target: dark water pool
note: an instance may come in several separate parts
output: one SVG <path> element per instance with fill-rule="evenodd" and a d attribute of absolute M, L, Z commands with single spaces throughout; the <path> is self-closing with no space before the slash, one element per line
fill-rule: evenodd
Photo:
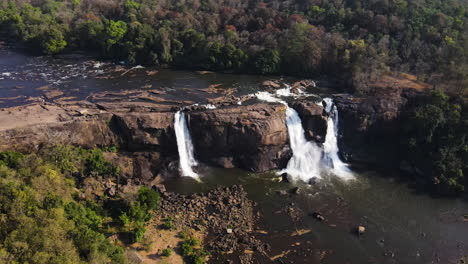
<path fill-rule="evenodd" d="M 417 194 L 404 183 L 396 182 L 393 178 L 385 177 L 374 171 L 366 171 L 356 172 L 356 179 L 346 182 L 326 176 L 320 185 L 312 186 L 301 183 L 278 183 L 275 173 L 255 174 L 235 169 L 204 168 L 202 172 L 202 182 L 197 182 L 189 178 L 180 178 L 169 182 L 166 186 L 169 190 L 182 193 L 203 192 L 218 186 L 228 186 L 234 184 L 242 184 L 246 189 L 251 199 L 258 203 L 257 209 L 262 213 L 261 226 L 268 234 L 259 233 L 258 237 L 269 243 L 272 247 L 270 257 L 289 251 L 284 257 L 275 259 L 279 263 L 328 263 L 332 264 L 349 263 L 457 263 L 464 254 L 468 254 L 468 219 L 465 218 L 468 213 L 468 201 L 461 199 L 449 199 L 433 198 L 425 194 Z M 278 191 L 297 187 L 301 188 L 299 194 L 279 195 Z M 358 225 L 366 226 L 366 232 L 361 237 L 355 233 Z M 326 221 L 319 221 L 312 216 L 316 211 L 325 217 Z M 291 236 L 296 230 L 309 232 L 302 235 Z M 294 217 L 290 218 L 291 210 Z"/>

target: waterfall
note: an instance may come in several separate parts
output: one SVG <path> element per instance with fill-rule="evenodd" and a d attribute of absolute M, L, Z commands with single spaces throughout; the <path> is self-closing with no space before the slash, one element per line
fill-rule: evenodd
<path fill-rule="evenodd" d="M 194 178 L 198 178 L 198 176 L 192 169 L 192 167 L 198 165 L 194 157 L 193 150 L 193 146 L 190 134 L 184 113 L 180 111 L 175 113 L 174 122 L 174 126 L 176 137 L 179 156 L 179 163 L 180 169 L 182 176 L 186 176 Z"/>
<path fill-rule="evenodd" d="M 258 99 L 269 102 L 283 103 L 287 108 L 286 113 L 286 120 L 290 144 L 293 155 L 288 162 L 287 167 L 279 172 L 280 174 L 285 173 L 289 174 L 295 179 L 306 181 L 314 177 L 321 178 L 321 172 L 329 172 L 343 179 L 351 179 L 353 176 L 347 165 L 339 157 L 339 151 L 337 138 L 339 133 L 338 128 L 338 111 L 331 98 L 325 98 L 325 111 L 329 114 L 327 132 L 323 149 L 319 145 L 312 141 L 307 141 L 302 124 L 302 122 L 297 112 L 293 109 L 289 107 L 287 103 L 278 97 L 290 97 L 295 95 L 290 92 L 290 88 L 288 85 L 286 88 L 278 89 L 274 95 L 268 92 L 257 92 L 255 95 Z M 324 106 L 321 101 L 320 105 Z"/>
<path fill-rule="evenodd" d="M 284 104 L 287 108 L 286 113 L 286 121 L 290 144 L 293 155 L 289 161 L 286 168 L 279 172 L 281 174 L 286 173 L 293 177 L 293 179 L 300 179 L 306 181 L 314 177 L 320 177 L 321 148 L 314 142 L 307 141 L 302 124 L 302 122 L 297 112 L 292 108 L 290 108 L 286 102 L 267 92 L 259 92 L 255 94 L 258 99 L 269 102 L 275 102 Z M 290 95 L 287 90 L 281 89 L 276 94 L 281 96 Z"/>
<path fill-rule="evenodd" d="M 343 179 L 348 179 L 353 178 L 353 176 L 347 165 L 339 159 L 339 150 L 338 143 L 337 139 L 339 134 L 338 127 L 338 111 L 331 98 L 325 98 L 324 101 L 326 103 L 325 107 L 325 111 L 330 114 L 327 123 L 328 126 L 325 141 L 323 145 L 324 157 L 325 164 L 330 168 L 332 173 L 339 177 Z"/>
<path fill-rule="evenodd" d="M 320 177 L 320 172 L 321 150 L 315 142 L 307 141 L 304 134 L 304 131 L 301 120 L 297 112 L 289 106 L 286 111 L 288 132 L 289 136 L 290 144 L 293 155 L 288 162 L 287 167 L 280 172 L 280 174 L 285 173 L 289 174 L 295 179 L 299 179 L 306 181 L 314 177 Z"/>

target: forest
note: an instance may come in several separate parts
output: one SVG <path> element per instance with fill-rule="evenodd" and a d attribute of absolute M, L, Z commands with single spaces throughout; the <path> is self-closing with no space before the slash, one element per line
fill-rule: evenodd
<path fill-rule="evenodd" d="M 23 42 L 33 52 L 45 54 L 55 54 L 80 50 L 94 53 L 101 58 L 132 64 L 152 65 L 166 67 L 266 74 L 282 74 L 311 77 L 329 76 L 355 91 L 365 93 L 381 75 L 401 72 L 414 74 L 421 80 L 452 94 L 466 93 L 468 69 L 467 65 L 468 39 L 467 28 L 468 15 L 467 2 L 463 0 L 300 0 L 293 1 L 221 0 L 164 0 L 160 1 L 148 0 L 9 0 L 0 2 L 0 34 L 5 38 Z"/>
<path fill-rule="evenodd" d="M 127 263 L 124 254 L 124 244 L 118 241 L 114 242 L 107 238 L 111 233 L 118 233 L 127 238 L 127 243 L 139 242 L 144 237 L 146 222 L 152 218 L 152 211 L 157 210 L 160 199 L 159 192 L 142 186 L 137 192 L 125 198 L 119 197 L 112 198 L 105 194 L 98 196 L 87 193 L 83 183 L 88 176 L 105 178 L 114 177 L 119 174 L 119 169 L 104 159 L 102 149 L 87 150 L 68 146 L 46 147 L 34 154 L 23 154 L 11 151 L 0 152 L 0 263 L 42 263 L 46 264 L 83 263 Z"/>

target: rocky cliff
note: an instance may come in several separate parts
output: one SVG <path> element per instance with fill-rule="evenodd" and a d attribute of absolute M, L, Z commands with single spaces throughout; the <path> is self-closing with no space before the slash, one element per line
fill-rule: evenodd
<path fill-rule="evenodd" d="M 340 149 L 344 157 L 349 161 L 355 163 L 368 163 L 391 164 L 395 161 L 398 154 L 398 141 L 400 129 L 399 117 L 409 99 L 421 93 L 413 89 L 392 89 L 388 88 L 374 91 L 371 95 L 363 97 L 358 97 L 345 94 L 335 95 L 334 100 L 339 111 L 339 126 L 341 134 Z"/>
<path fill-rule="evenodd" d="M 177 174 L 178 153 L 173 123 L 175 110 L 180 109 L 180 105 L 154 104 L 117 101 L 93 103 L 88 101 L 62 103 L 42 102 L 23 106 L 0 109 L 0 150 L 12 149 L 26 152 L 36 150 L 46 145 L 67 144 L 89 148 L 112 146 L 118 146 L 120 150 L 118 157 L 112 156 L 112 160 L 119 164 L 123 158 L 128 166 L 123 169 L 129 179 L 138 174 L 137 182 L 146 184 Z M 201 107 L 192 107 L 187 109 L 188 122 L 194 144 L 196 157 L 200 162 L 228 168 L 236 167 L 256 172 L 261 172 L 285 167 L 291 155 L 285 113 L 286 107 L 282 104 L 260 102 L 255 99 L 249 98 L 244 104 L 231 103 L 221 104 L 215 109 L 205 109 Z M 295 103 L 293 107 L 298 111 L 304 121 L 304 125 L 308 138 L 321 142 L 325 138 L 326 128 L 326 117 L 322 107 L 305 100 Z"/>
<path fill-rule="evenodd" d="M 288 136 L 285 118 L 285 113 L 286 107 L 281 104 L 256 103 L 251 105 L 241 106 L 233 106 L 224 108 L 209 110 L 195 111 L 190 114 L 189 124 L 197 155 L 200 160 L 212 163 L 226 168 L 233 167 L 237 167 L 259 172 L 283 167 L 287 162 L 291 154 L 288 145 Z"/>

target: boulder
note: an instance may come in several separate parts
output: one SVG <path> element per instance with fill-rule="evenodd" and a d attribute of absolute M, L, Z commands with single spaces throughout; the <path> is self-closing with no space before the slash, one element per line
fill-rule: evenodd
<path fill-rule="evenodd" d="M 294 89 L 298 89 L 304 91 L 308 89 L 311 89 L 316 87 L 316 83 L 312 80 L 307 79 L 305 80 L 298 81 L 292 84 L 291 88 Z"/>
<path fill-rule="evenodd" d="M 328 119 L 323 107 L 319 105 L 312 101 L 306 100 L 298 101 L 291 104 L 291 107 L 297 111 L 302 121 L 303 126 L 307 140 L 313 140 L 322 144 L 325 140 L 328 125 L 327 124 L 327 119 Z"/>
<path fill-rule="evenodd" d="M 318 212 L 313 212 L 312 214 L 312 218 L 313 216 L 316 220 L 321 221 L 325 221 L 325 217 Z"/>
<path fill-rule="evenodd" d="M 291 154 L 288 146 L 288 136 L 285 118 L 285 113 L 286 107 L 280 104 L 254 103 L 254 104 L 243 106 L 231 106 L 222 108 L 191 112 L 189 116 L 189 125 L 197 158 L 201 161 L 208 162 L 219 166 L 228 167 L 234 166 L 257 172 L 261 172 L 273 169 L 280 168 L 285 166 Z"/>
<path fill-rule="evenodd" d="M 357 228 L 357 234 L 359 235 L 363 235 L 365 233 L 366 229 L 364 226 L 359 225 Z"/>
<path fill-rule="evenodd" d="M 262 83 L 262 87 L 265 89 L 270 90 L 275 90 L 280 88 L 281 86 L 280 82 L 275 80 L 276 81 L 271 80 L 267 80 Z"/>

